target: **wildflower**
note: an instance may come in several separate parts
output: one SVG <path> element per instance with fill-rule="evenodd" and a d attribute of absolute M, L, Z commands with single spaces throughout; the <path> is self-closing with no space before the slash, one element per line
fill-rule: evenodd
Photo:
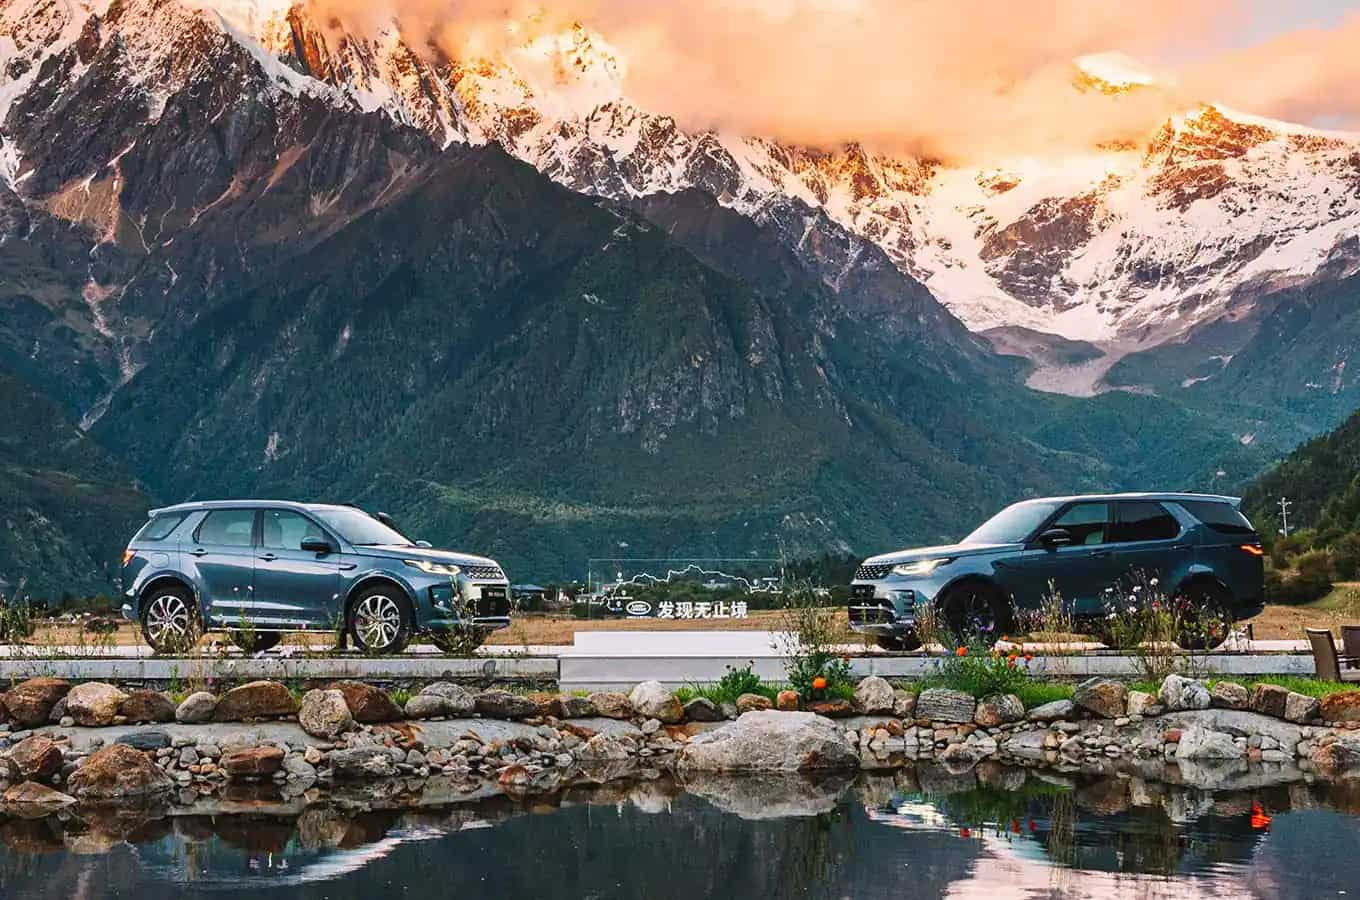
<path fill-rule="evenodd" d="M 963 657 L 967 655 L 967 648 L 963 646 L 959 646 L 955 651 L 957 657 Z"/>
<path fill-rule="evenodd" d="M 968 839 L 971 835 L 970 828 L 964 827 L 960 829 L 960 838 Z"/>
<path fill-rule="evenodd" d="M 1003 642 L 1009 642 L 1009 637 L 1005 635 L 1004 634 L 1001 638 L 1002 643 Z"/>
<path fill-rule="evenodd" d="M 827 686 L 827 679 L 822 676 L 818 676 L 813 679 L 812 685 L 815 690 L 824 690 Z"/>
<path fill-rule="evenodd" d="M 1008 667 L 1012 668 L 1016 665 L 1017 656 L 1014 654 L 1010 654 L 1007 658 L 1007 663 Z"/>

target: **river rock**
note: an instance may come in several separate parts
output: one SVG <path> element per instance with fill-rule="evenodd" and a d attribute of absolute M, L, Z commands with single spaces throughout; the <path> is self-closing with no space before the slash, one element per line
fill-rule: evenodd
<path fill-rule="evenodd" d="M 985 697 L 977 703 L 973 722 L 983 727 L 995 727 L 999 725 L 1019 721 L 1025 717 L 1025 711 L 1022 701 L 1012 693 Z"/>
<path fill-rule="evenodd" d="M 417 696 L 431 696 L 439 698 L 443 703 L 443 715 L 454 718 L 471 716 L 475 712 L 476 706 L 475 694 L 467 688 L 451 682 L 438 682 L 425 686 Z"/>
<path fill-rule="evenodd" d="M 536 705 L 528 697 L 503 690 L 490 690 L 480 692 L 475 695 L 475 711 L 486 717 L 509 720 L 526 718 L 535 715 L 537 711 Z"/>
<path fill-rule="evenodd" d="M 835 719 L 842 718 L 847 718 L 857 715 L 857 709 L 851 701 L 842 699 L 830 699 L 826 700 L 814 701 L 807 704 L 807 711 L 823 717 Z"/>
<path fill-rule="evenodd" d="M 754 711 L 769 710 L 773 708 L 773 702 L 765 696 L 749 693 L 743 693 L 736 698 L 736 705 L 739 715 Z"/>
<path fill-rule="evenodd" d="M 119 714 L 132 723 L 164 723 L 174 721 L 176 716 L 176 707 L 173 701 L 163 693 L 146 690 L 137 690 L 127 695 L 120 705 Z"/>
<path fill-rule="evenodd" d="M 146 730 L 125 734 L 117 738 L 117 742 L 122 743 L 141 751 L 154 751 L 171 747 L 172 741 L 168 733 L 158 730 Z"/>
<path fill-rule="evenodd" d="M 795 690 L 782 690 L 777 693 L 775 703 L 775 708 L 782 711 L 796 711 L 800 708 L 801 700 L 800 694 Z"/>
<path fill-rule="evenodd" d="M 1125 714 L 1127 706 L 1127 688 L 1123 683 L 1102 677 L 1093 677 L 1082 682 L 1075 688 L 1072 699 L 1075 705 L 1097 716 L 1105 718 L 1117 718 Z"/>
<path fill-rule="evenodd" d="M 1233 682 L 1222 681 L 1217 683 L 1210 689 L 1211 703 L 1212 707 L 1236 710 L 1247 710 L 1250 706 L 1250 693 L 1246 687 Z"/>
<path fill-rule="evenodd" d="M 664 724 L 677 724 L 683 720 L 683 707 L 672 691 L 664 687 L 658 681 L 645 681 L 636 685 L 629 696 L 629 700 L 637 714 L 644 717 L 658 720 Z"/>
<path fill-rule="evenodd" d="M 860 680 L 854 690 L 854 700 L 859 711 L 867 715 L 893 714 L 895 700 L 892 685 L 880 676 L 869 676 Z"/>
<path fill-rule="evenodd" d="M 27 780 L 47 778 L 56 773 L 61 767 L 63 759 L 61 747 L 48 736 L 39 734 L 31 736 L 15 744 L 9 751 L 10 758 L 17 769 L 19 776 Z"/>
<path fill-rule="evenodd" d="M 1207 687 L 1198 680 L 1184 677 L 1173 673 L 1166 676 L 1160 688 L 1159 695 L 1161 703 L 1168 712 L 1209 709 L 1211 703 L 1211 696 Z"/>
<path fill-rule="evenodd" d="M 329 740 L 333 740 L 352 726 L 353 718 L 350 708 L 346 702 L 343 692 L 329 689 L 324 690 L 314 689 L 304 695 L 298 714 L 299 723 L 304 732 L 313 737 Z"/>
<path fill-rule="evenodd" d="M 1235 743 L 1232 736 L 1226 733 L 1198 727 L 1190 727 L 1182 730 L 1175 754 L 1177 759 L 1203 760 L 1235 760 L 1245 756 L 1246 750 Z"/>
<path fill-rule="evenodd" d="M 179 705 L 175 711 L 175 721 L 184 724 L 202 724 L 212 720 L 217 704 L 217 697 L 208 691 L 200 691 L 189 694 Z"/>
<path fill-rule="evenodd" d="M 1061 699 L 1042 704 L 1028 711 L 1027 719 L 1033 721 L 1046 723 L 1068 719 L 1075 713 L 1075 705 L 1071 700 Z"/>
<path fill-rule="evenodd" d="M 167 793 L 173 789 L 174 783 L 166 774 L 149 760 L 147 754 L 121 743 L 113 743 L 96 751 L 69 777 L 68 784 L 71 795 L 77 799 L 91 801 L 147 799 Z"/>
<path fill-rule="evenodd" d="M 48 720 L 49 724 L 59 724 L 63 718 L 67 718 L 66 713 L 66 698 L 62 696 L 53 706 L 49 713 Z"/>
<path fill-rule="evenodd" d="M 558 694 L 554 702 L 552 715 L 560 719 L 585 718 L 598 716 L 598 712 L 593 704 L 587 697 L 577 696 L 570 694 Z"/>
<path fill-rule="evenodd" d="M 53 706 L 68 693 L 71 687 L 70 683 L 64 679 L 45 677 L 40 677 L 26 680 L 15 686 L 3 695 L 4 706 L 10 719 L 23 726 L 34 727 L 47 723 Z"/>
<path fill-rule="evenodd" d="M 444 700 L 436 695 L 424 694 L 417 694 L 407 700 L 404 710 L 406 719 L 416 720 L 429 719 L 446 716 L 446 705 Z M 306 698 L 304 697 L 304 710 L 306 705 Z"/>
<path fill-rule="evenodd" d="M 695 697 L 683 706 L 684 715 L 687 720 L 697 722 L 716 722 L 723 721 L 724 717 L 721 711 L 712 701 L 705 697 Z"/>
<path fill-rule="evenodd" d="M 1320 707 L 1319 699 L 1295 692 L 1290 692 L 1286 698 L 1284 717 L 1287 721 L 1302 724 L 1310 722 L 1317 718 Z"/>
<path fill-rule="evenodd" d="M 680 749 L 676 757 L 677 770 L 681 772 L 780 772 L 825 769 L 850 769 L 859 766 L 858 752 L 846 737 L 842 727 L 825 718 L 809 712 L 781 712 L 768 710 L 750 712 L 727 724 L 695 736 Z"/>
<path fill-rule="evenodd" d="M 1258 683 L 1253 687 L 1250 706 L 1252 711 L 1277 718 L 1284 718 L 1286 704 L 1290 692 L 1284 687 L 1272 684 Z"/>
<path fill-rule="evenodd" d="M 72 687 L 66 696 L 67 714 L 74 719 L 77 724 L 88 727 L 105 727 L 113 724 L 123 702 L 129 696 L 112 685 L 101 682 L 87 682 Z"/>
<path fill-rule="evenodd" d="M 395 721 L 402 718 L 402 711 L 386 692 L 366 683 L 350 680 L 331 683 L 326 689 L 339 691 L 343 697 L 354 721 L 364 724 L 374 724 Z"/>
<path fill-rule="evenodd" d="M 634 716 L 634 711 L 627 695 L 619 692 L 596 692 L 589 695 L 588 699 L 595 707 L 599 715 L 604 717 L 623 720 L 630 719 Z"/>
<path fill-rule="evenodd" d="M 360 747 L 333 751 L 329 754 L 329 762 L 336 777 L 353 778 L 373 778 L 390 777 L 396 774 L 394 758 L 384 747 Z"/>
<path fill-rule="evenodd" d="M 267 777 L 280 770 L 286 755 L 282 748 L 271 745 L 235 748 L 224 752 L 219 762 L 222 769 L 232 778 L 252 778 Z"/>
<path fill-rule="evenodd" d="M 580 747 L 575 750 L 576 759 L 587 762 L 605 762 L 627 760 L 637 752 L 637 747 L 631 739 L 624 735 L 614 734 L 596 734 L 590 738 Z"/>
<path fill-rule="evenodd" d="M 1146 715 L 1148 710 L 1157 704 L 1157 697 L 1149 693 L 1140 691 L 1129 691 L 1126 702 L 1126 716 L 1141 716 Z"/>
<path fill-rule="evenodd" d="M 1360 735 L 1348 731 L 1337 736 L 1335 740 L 1317 748 L 1313 756 L 1314 763 L 1325 773 L 1334 775 L 1355 768 L 1360 762 Z"/>
<path fill-rule="evenodd" d="M 213 720 L 217 722 L 234 722 L 246 720 L 293 716 L 298 710 L 297 704 L 285 686 L 277 682 L 262 680 L 247 683 L 232 689 L 220 698 L 213 713 Z"/>
<path fill-rule="evenodd" d="M 894 700 L 893 715 L 897 718 L 905 720 L 914 719 L 917 702 L 917 692 L 897 688 L 894 692 Z"/>
<path fill-rule="evenodd" d="M 8 789 L 3 796 L 5 806 L 18 810 L 24 815 L 49 814 L 77 802 L 75 798 L 33 781 L 26 781 Z"/>
<path fill-rule="evenodd" d="M 1360 691 L 1339 691 L 1330 694 L 1321 699 L 1319 711 L 1322 719 L 1327 722 L 1340 723 L 1360 722 Z"/>
<path fill-rule="evenodd" d="M 933 721 L 956 723 L 972 723 L 975 710 L 975 699 L 970 695 L 960 691 L 941 688 L 930 688 L 918 694 L 915 713 L 916 718 Z"/>

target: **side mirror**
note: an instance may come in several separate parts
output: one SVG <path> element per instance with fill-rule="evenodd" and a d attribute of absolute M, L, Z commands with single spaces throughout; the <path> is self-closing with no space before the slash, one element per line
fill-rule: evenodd
<path fill-rule="evenodd" d="M 433 545 L 429 542 L 424 540 L 415 540 L 415 546 L 419 548 L 426 549 L 432 549 Z"/>
<path fill-rule="evenodd" d="M 1043 532 L 1039 537 L 1039 541 L 1043 546 L 1052 549 L 1073 544 L 1073 536 L 1071 532 L 1063 528 L 1052 528 Z"/>
<path fill-rule="evenodd" d="M 303 540 L 300 546 L 303 551 L 321 554 L 327 554 L 336 552 L 337 548 L 328 539 L 320 537 L 310 537 Z"/>

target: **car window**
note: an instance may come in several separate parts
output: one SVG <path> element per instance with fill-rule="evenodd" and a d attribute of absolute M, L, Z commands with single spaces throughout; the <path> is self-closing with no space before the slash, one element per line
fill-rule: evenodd
<path fill-rule="evenodd" d="M 967 536 L 962 543 L 981 544 L 1019 543 L 1027 540 L 1043 521 L 1059 507 L 1060 503 L 1052 501 L 1026 501 L 1010 506 L 998 513 Z"/>
<path fill-rule="evenodd" d="M 1184 500 L 1179 504 L 1198 520 L 1218 533 L 1237 536 L 1253 536 L 1257 533 L 1249 520 L 1235 507 L 1229 503 L 1220 501 Z"/>
<path fill-rule="evenodd" d="M 223 509 L 211 511 L 198 528 L 196 538 L 199 543 L 224 546 L 248 547 L 252 546 L 252 536 L 255 511 L 250 509 Z"/>
<path fill-rule="evenodd" d="M 1159 503 L 1151 501 L 1128 501 L 1117 504 L 1117 520 L 1112 528 L 1111 541 L 1119 543 L 1167 540 L 1174 538 L 1180 533 L 1180 526 L 1177 520 Z"/>
<path fill-rule="evenodd" d="M 159 514 L 149 520 L 139 531 L 133 539 L 135 541 L 161 541 L 168 537 L 186 517 L 185 513 Z"/>
<path fill-rule="evenodd" d="M 1057 518 L 1050 527 L 1065 529 L 1073 535 L 1073 545 L 1097 545 L 1105 543 L 1109 519 L 1109 504 L 1102 502 L 1076 503 Z"/>
<path fill-rule="evenodd" d="M 265 509 L 262 515 L 262 547 L 277 550 L 300 550 L 304 540 L 311 538 L 325 538 L 321 528 L 305 516 L 289 510 Z"/>

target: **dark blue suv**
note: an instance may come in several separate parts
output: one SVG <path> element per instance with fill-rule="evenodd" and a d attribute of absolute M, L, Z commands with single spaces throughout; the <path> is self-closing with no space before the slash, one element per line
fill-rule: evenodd
<path fill-rule="evenodd" d="M 864 560 L 850 586 L 849 614 L 852 630 L 873 635 L 888 649 L 914 649 L 920 646 L 916 625 L 918 612 L 930 606 L 953 634 L 1002 632 L 1041 607 L 1046 595 L 1060 595 L 1069 615 L 1099 632 L 1111 588 L 1136 577 L 1158 580 L 1158 590 L 1185 608 L 1193 608 L 1199 622 L 1218 622 L 1223 628 L 1184 634 L 1178 642 L 1190 648 L 1204 645 L 1234 622 L 1256 615 L 1263 609 L 1264 556 L 1259 535 L 1239 510 L 1236 498 L 1186 493 L 1144 493 L 1031 499 L 1005 508 L 957 544 L 894 552 Z"/>
<path fill-rule="evenodd" d="M 222 628 L 244 649 L 255 651 L 275 646 L 285 630 L 333 630 L 353 639 L 361 649 L 376 653 L 399 653 L 416 633 L 425 633 L 444 650 L 466 650 L 479 645 L 489 631 L 509 625 L 510 585 L 501 567 L 492 559 L 430 549 L 430 544 L 408 540 L 382 515 L 375 517 L 356 507 L 276 501 L 219 501 L 183 504 L 153 511 L 128 546 L 123 556 L 124 616 L 141 624 L 145 640 L 160 653 L 192 647 L 205 629 Z"/>

